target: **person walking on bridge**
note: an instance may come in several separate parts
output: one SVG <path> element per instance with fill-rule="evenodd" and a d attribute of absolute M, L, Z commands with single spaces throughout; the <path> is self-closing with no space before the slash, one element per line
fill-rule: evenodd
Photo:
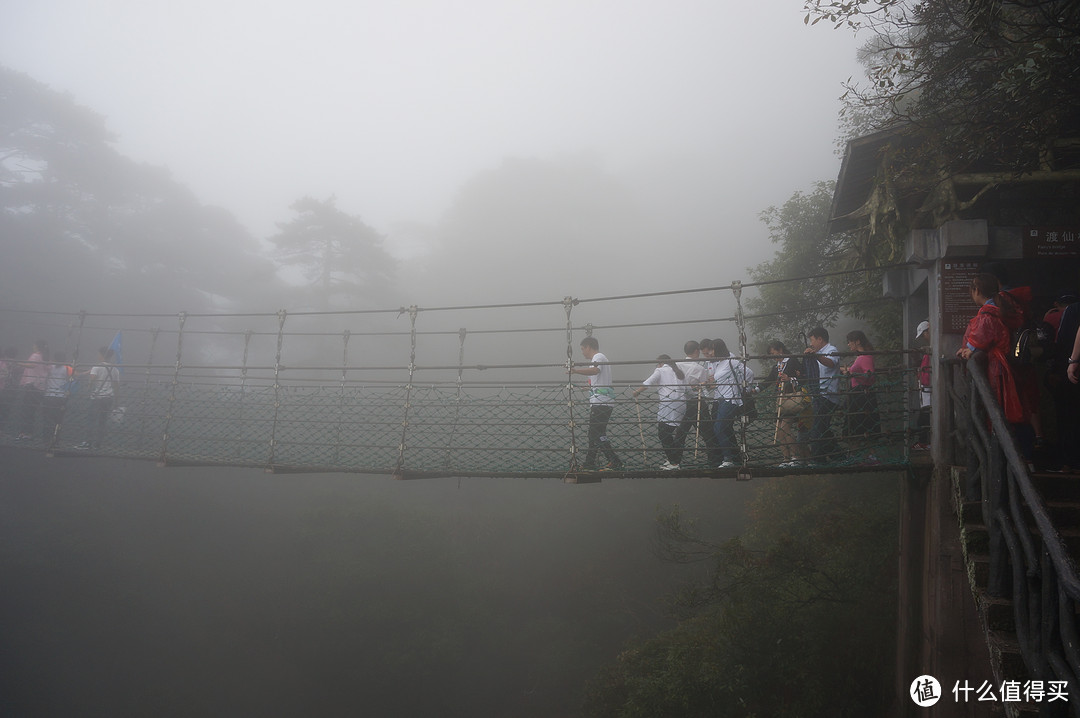
<path fill-rule="evenodd" d="M 681 461 L 683 446 L 678 434 L 687 406 L 685 397 L 686 377 L 681 368 L 666 354 L 661 354 L 657 359 L 657 365 L 649 377 L 632 393 L 635 398 L 650 386 L 657 386 L 658 390 L 657 431 L 666 459 L 659 467 L 663 470 L 671 470 L 678 469 Z"/>
<path fill-rule="evenodd" d="M 715 411 L 714 429 L 721 458 L 716 468 L 730 468 L 735 466 L 739 457 L 738 444 L 734 426 L 736 420 L 743 410 L 744 396 L 754 379 L 754 372 L 745 362 L 734 357 L 723 340 L 715 339 L 713 343 L 713 352 L 716 359 L 712 379 L 714 385 Z"/>
<path fill-rule="evenodd" d="M 28 441 L 33 439 L 35 421 L 38 409 L 42 402 L 49 368 L 48 361 L 49 353 L 48 344 L 43 340 L 38 340 L 34 345 L 32 354 L 21 365 L 23 369 L 20 384 L 22 397 L 20 432 L 16 440 L 23 441 Z"/>
<path fill-rule="evenodd" d="M 685 376 L 685 411 L 674 438 L 676 444 L 681 447 L 685 445 L 685 441 L 691 431 L 696 429 L 696 436 L 707 440 L 707 446 L 713 443 L 712 425 L 708 420 L 710 411 L 708 399 L 704 394 L 707 372 L 705 362 L 701 360 L 701 346 L 697 340 L 689 340 L 684 345 L 685 360 L 676 364 Z M 695 457 L 697 444 L 695 437 Z"/>
<path fill-rule="evenodd" d="M 615 394 L 612 384 L 612 370 L 606 356 L 600 352 L 598 340 L 594 337 L 588 336 L 581 341 L 580 346 L 583 356 L 590 362 L 590 366 L 569 368 L 567 373 L 587 376 L 590 387 L 590 408 L 588 442 L 588 450 L 582 470 L 592 471 L 597 469 L 596 461 L 598 453 L 602 452 L 609 463 L 603 468 L 610 470 L 622 469 L 622 463 L 607 438 L 607 425 L 613 411 L 615 400 Z"/>
<path fill-rule="evenodd" d="M 850 379 L 846 417 L 846 433 L 848 437 L 863 454 L 863 460 L 867 463 L 874 464 L 881 463 L 873 452 L 872 448 L 875 442 L 880 441 L 881 425 L 877 397 L 874 391 L 874 385 L 876 381 L 874 357 L 871 353 L 875 348 L 862 330 L 849 331 L 846 338 L 849 351 L 859 354 L 847 367 L 840 367 L 840 372 Z"/>
<path fill-rule="evenodd" d="M 775 388 L 777 393 L 777 409 L 775 422 L 774 443 L 780 447 L 783 460 L 778 466 L 785 468 L 791 468 L 801 466 L 805 458 L 805 448 L 799 437 L 805 433 L 802 422 L 804 414 L 809 414 L 809 407 L 800 400 L 805 394 L 802 387 L 803 373 L 798 362 L 792 360 L 785 344 L 779 340 L 772 340 L 767 346 L 767 353 L 777 359 L 763 385 Z M 785 402 L 794 407 L 803 406 L 802 410 L 795 409 L 784 412 Z"/>
<path fill-rule="evenodd" d="M 99 362 L 90 370 L 81 374 L 91 376 L 89 388 L 90 404 L 86 441 L 76 447 L 82 449 L 101 448 L 104 438 L 106 423 L 111 413 L 119 382 L 119 369 L 111 363 L 114 355 L 110 348 L 102 347 L 99 351 Z"/>
<path fill-rule="evenodd" d="M 839 448 L 831 428 L 832 418 L 840 404 L 839 385 L 839 371 L 841 364 L 837 348 L 829 343 L 829 333 L 823 326 L 817 326 L 810 331 L 808 337 L 809 346 L 803 351 L 807 356 L 806 372 L 809 377 L 817 377 L 816 385 L 813 381 L 808 382 L 813 393 L 812 400 L 814 416 L 809 435 L 812 461 L 823 462 L 837 458 Z"/>
<path fill-rule="evenodd" d="M 60 431 L 70 390 L 73 368 L 67 364 L 65 354 L 56 354 L 53 358 L 53 363 L 49 368 L 44 396 L 42 401 L 43 439 L 46 445 L 52 445 L 56 440 Z"/>

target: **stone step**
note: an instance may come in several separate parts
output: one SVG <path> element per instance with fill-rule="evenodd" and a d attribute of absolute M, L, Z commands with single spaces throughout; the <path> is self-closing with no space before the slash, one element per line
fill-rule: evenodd
<path fill-rule="evenodd" d="M 1054 524 L 1059 530 L 1066 527 L 1080 527 L 1080 501 L 1076 500 L 1066 500 L 1060 499 L 1046 500 L 1044 499 L 1046 507 Z"/>
<path fill-rule="evenodd" d="M 1030 680 L 1030 674 L 1023 660 L 1015 632 L 1000 630 L 991 630 L 989 637 L 989 642 L 992 656 L 996 657 L 1000 662 L 1003 680 L 1018 681 L 1022 682 Z"/>
<path fill-rule="evenodd" d="M 1033 484 L 1045 501 L 1060 500 L 1080 501 L 1080 475 L 1053 473 L 1037 473 L 1032 475 Z"/>

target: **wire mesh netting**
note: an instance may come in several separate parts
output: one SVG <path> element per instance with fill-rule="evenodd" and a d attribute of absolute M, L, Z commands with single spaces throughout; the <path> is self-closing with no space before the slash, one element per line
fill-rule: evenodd
<path fill-rule="evenodd" d="M 175 382 L 122 383 L 105 420 L 102 444 L 96 445 L 97 420 L 91 408 L 92 400 L 77 388 L 68 399 L 58 428 L 43 427 L 41 433 L 19 442 L 16 431 L 26 410 L 27 391 L 14 392 L 2 441 L 62 453 L 83 453 L 178 463 L 200 463 L 298 470 L 326 470 L 423 475 L 564 475 L 580 464 L 588 447 L 589 403 L 583 387 L 564 384 L 503 386 L 414 385 L 258 386 L 182 380 Z M 814 455 L 810 436 L 815 419 L 822 419 L 809 402 L 798 414 L 783 412 L 775 386 L 758 387 L 755 419 L 740 415 L 731 423 L 737 440 L 738 464 L 760 469 L 794 460 L 834 466 L 864 466 L 905 463 L 910 435 L 906 400 L 916 380 L 910 370 L 881 371 L 872 391 L 874 419 L 852 422 L 856 399 L 865 403 L 867 391 L 841 391 L 822 440 L 835 443 L 825 455 Z M 617 386 L 606 436 L 626 472 L 652 472 L 672 457 L 661 443 L 656 395 L 632 398 L 632 385 Z M 689 400 L 683 426 L 685 434 L 675 460 L 681 471 L 712 471 L 723 459 L 714 446 L 715 424 L 711 419 L 712 401 Z"/>
<path fill-rule="evenodd" d="M 670 293 L 664 305 L 686 298 L 672 322 L 643 320 L 658 313 L 657 293 L 530 304 L 343 312 L 180 315 L 95 315 L 7 310 L 2 316 L 60 338 L 72 372 L 63 387 L 28 380 L 34 361 L 16 360 L 0 393 L 0 442 L 67 456 L 107 456 L 151 460 L 166 464 L 204 464 L 259 467 L 277 471 L 341 471 L 409 476 L 568 476 L 590 468 L 589 450 L 600 435 L 615 453 L 607 456 L 622 475 L 655 475 L 662 468 L 684 475 L 723 475 L 725 470 L 813 470 L 820 467 L 892 468 L 906 463 L 920 388 L 905 351 L 875 352 L 878 362 L 871 389 L 854 389 L 845 376 L 821 394 L 814 379 L 795 402 L 770 383 L 741 381 L 737 395 L 754 400 L 757 415 L 728 407 L 715 416 L 723 386 L 688 386 L 680 402 L 683 419 L 660 421 L 661 400 L 654 390 L 639 397 L 634 391 L 657 365 L 656 357 L 641 358 L 641 346 L 680 346 L 691 327 L 711 326 L 710 332 L 738 332 L 733 355 L 767 373 L 776 356 L 750 356 L 740 298 L 742 284 Z M 601 330 L 624 361 L 607 363 L 615 373 L 609 418 L 603 432 L 591 417 L 587 379 L 570 372 L 591 362 L 579 356 L 579 341 Z M 121 377 L 109 402 L 100 401 L 86 358 L 98 337 L 113 335 Z M 695 318 L 697 308 L 709 305 L 691 292 L 731 292 L 733 312 Z M 477 310 L 495 318 L 493 326 L 469 330 L 448 323 Z M 636 324 L 621 323 L 627 310 L 609 308 L 635 298 L 650 303 Z M 585 311 L 599 322 L 575 323 L 571 315 Z M 483 364 L 465 362 L 469 353 L 500 362 Z"/>

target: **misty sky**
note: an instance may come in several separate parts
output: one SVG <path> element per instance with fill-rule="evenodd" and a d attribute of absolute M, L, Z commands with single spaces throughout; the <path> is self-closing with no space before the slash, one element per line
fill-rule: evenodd
<path fill-rule="evenodd" d="M 466 180 L 509 157 L 546 158 L 585 154 L 614 172 L 681 162 L 722 168 L 729 181 L 715 188 L 715 201 L 741 231 L 757 224 L 757 213 L 820 179 L 834 179 L 840 163 L 834 152 L 841 82 L 858 73 L 855 38 L 847 31 L 804 26 L 801 0 L 648 2 L 631 1 L 457 2 L 334 2 L 106 0 L 0 0 L 0 62 L 71 96 L 105 117 L 121 152 L 139 161 L 167 167 L 203 201 L 230 209 L 257 236 L 266 237 L 291 216 L 287 206 L 300 196 L 337 197 L 339 207 L 385 232 L 400 221 L 436 223 Z M 684 191 L 678 185 L 665 188 L 675 198 Z"/>

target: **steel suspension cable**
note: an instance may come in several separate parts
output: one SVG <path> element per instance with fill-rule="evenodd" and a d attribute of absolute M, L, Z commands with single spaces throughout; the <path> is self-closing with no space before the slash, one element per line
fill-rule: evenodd
<path fill-rule="evenodd" d="M 565 296 L 563 302 L 566 318 L 566 379 L 568 426 L 570 439 L 569 456 L 569 470 L 573 471 L 579 464 L 577 460 L 577 452 L 574 394 L 573 375 L 571 371 L 574 365 L 573 354 L 573 328 L 571 315 L 575 301 L 571 296 Z"/>
<path fill-rule="evenodd" d="M 284 326 L 288 315 L 286 310 L 282 309 L 277 312 L 278 328 L 275 361 L 273 379 L 273 390 L 274 396 L 271 433 L 268 450 L 267 468 L 272 470 L 277 458 L 277 444 L 278 424 L 281 406 L 282 390 L 280 381 L 282 368 L 282 359 L 284 335 Z"/>
<path fill-rule="evenodd" d="M 465 345 L 467 329 L 463 327 L 459 329 L 459 350 L 455 397 L 454 401 L 455 405 L 454 414 L 446 444 L 444 463 L 444 468 L 451 468 L 452 446 L 457 430 L 461 414 L 461 406 L 463 399 L 463 380 Z"/>
<path fill-rule="evenodd" d="M 169 434 L 175 411 L 180 374 L 183 366 L 182 359 L 184 328 L 187 318 L 186 312 L 180 312 L 178 316 L 177 348 L 174 372 L 169 395 L 163 431 L 159 461 L 162 465 L 166 464 L 168 459 Z"/>
<path fill-rule="evenodd" d="M 411 305 L 408 310 L 410 321 L 410 359 L 408 369 L 408 379 L 405 389 L 404 401 L 401 424 L 402 429 L 398 452 L 397 465 L 394 474 L 404 477 L 405 454 L 407 446 L 411 401 L 413 391 L 416 368 L 416 322 L 418 311 L 417 305 Z"/>
<path fill-rule="evenodd" d="M 736 302 L 735 324 L 738 330 L 739 353 L 742 358 L 740 365 L 742 369 L 742 378 L 737 388 L 742 400 L 742 409 L 739 416 L 740 429 L 739 446 L 741 463 L 745 469 L 749 457 L 747 438 L 747 430 L 750 419 L 747 413 L 747 404 L 748 400 L 746 393 L 749 389 L 747 379 L 748 375 L 746 361 L 748 361 L 747 339 L 741 299 L 743 286 L 740 282 L 736 281 L 730 285 Z"/>

